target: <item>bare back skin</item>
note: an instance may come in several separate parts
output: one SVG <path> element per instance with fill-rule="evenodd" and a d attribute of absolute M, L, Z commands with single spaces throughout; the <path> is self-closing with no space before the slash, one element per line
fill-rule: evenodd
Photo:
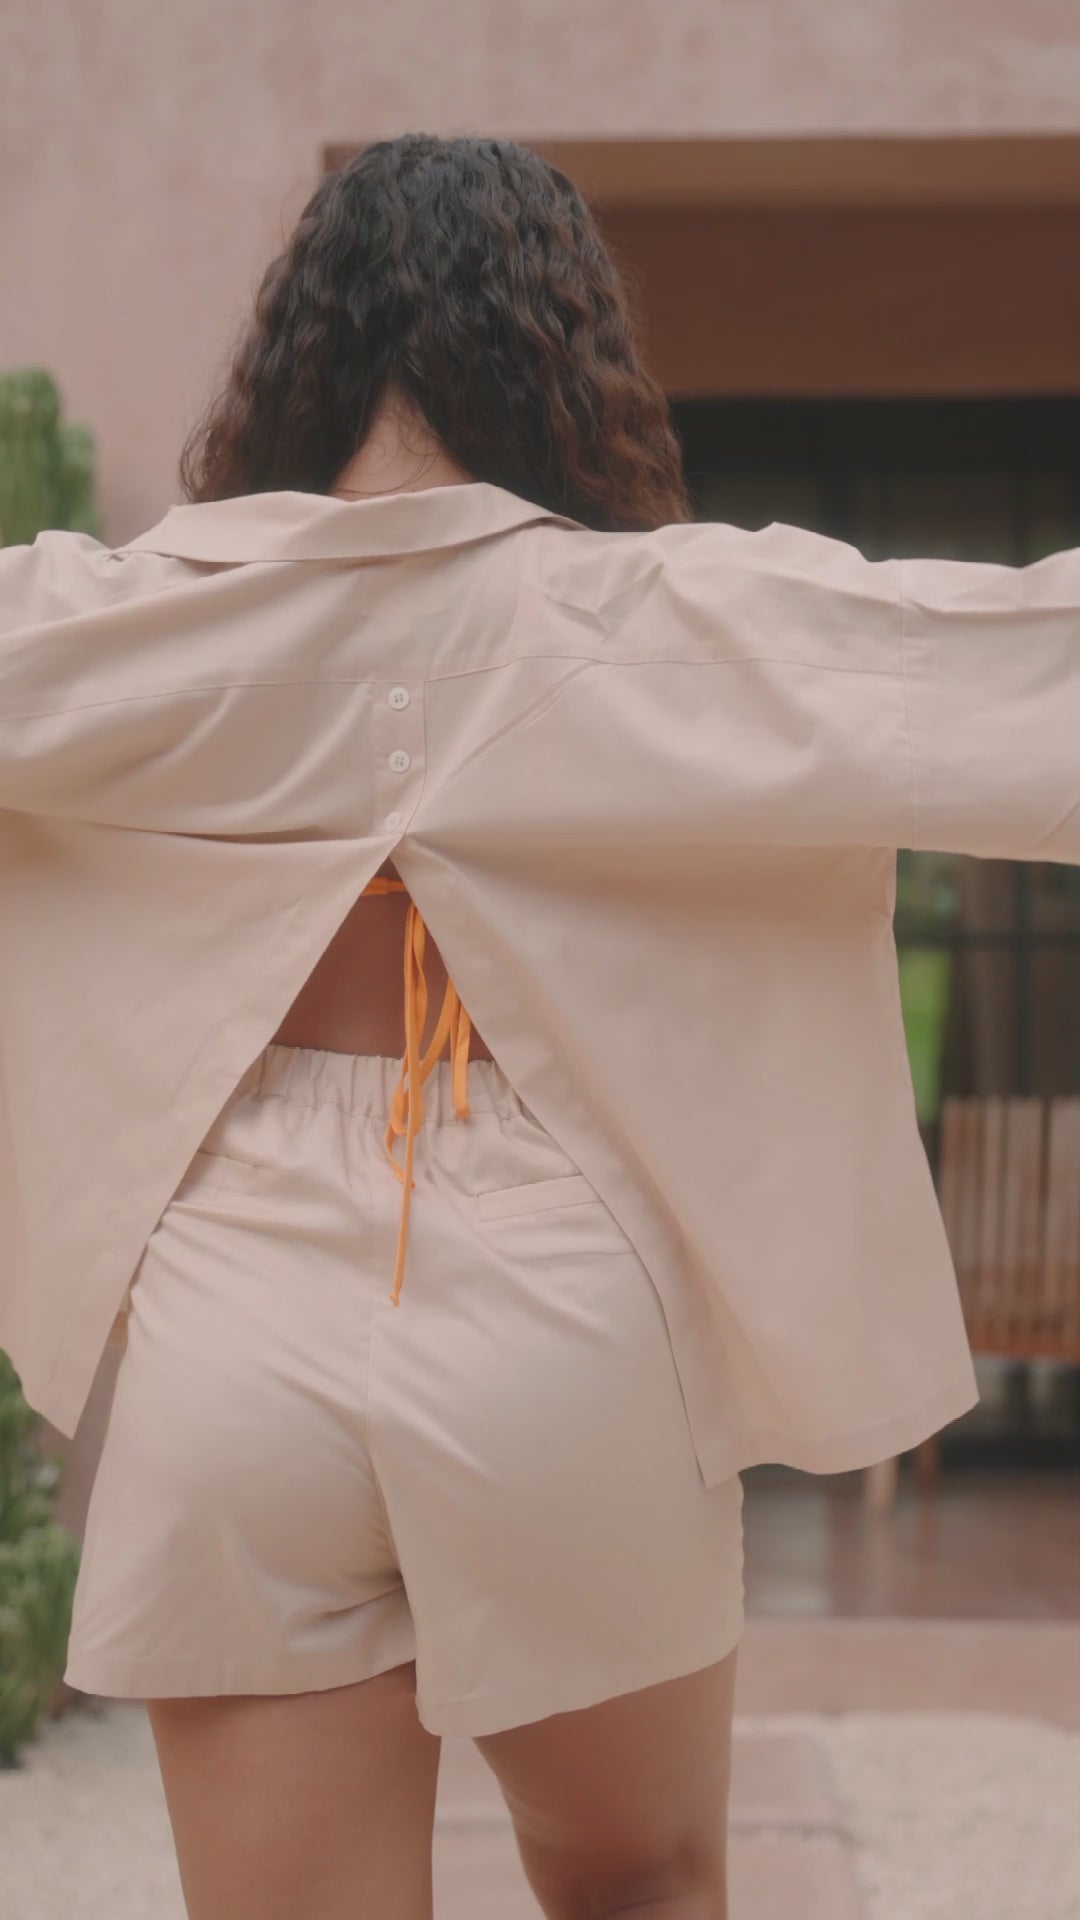
<path fill-rule="evenodd" d="M 147 1699 L 189 1920 L 432 1920 L 432 1838 L 441 1740 L 423 1727 L 415 1710 L 416 1665 L 410 1662 L 352 1685 L 294 1694 Z M 726 1842 L 737 1647 L 721 1662 L 664 1683 L 476 1740 L 509 1808 L 525 1876 L 546 1919 L 728 1920 Z M 400 1058 L 404 1049 L 404 942 L 408 895 L 359 896 L 273 1036 L 282 1045 Z M 386 402 L 335 491 L 345 497 L 457 483 L 470 479 L 417 422 Z M 425 964 L 429 1039 L 445 992 L 446 969 L 428 929 Z M 492 1058 L 479 1033 L 472 1031 L 470 1058 Z M 489 1911 L 483 1886 L 476 1888 L 475 1911 Z M 379 872 L 397 877 L 389 859 Z"/>
<path fill-rule="evenodd" d="M 404 1051 L 404 948 L 408 895 L 396 894 L 359 896 L 299 992 L 273 1038 L 278 1044 L 362 1055 L 381 1055 L 400 1059 Z M 428 1017 L 422 1043 L 430 1037 L 442 1003 L 447 977 L 445 965 L 428 928 L 423 962 L 428 991 Z M 470 1037 L 470 1058 L 491 1060 L 491 1053 L 474 1027 Z M 400 877 L 389 859 L 378 872 L 390 878 Z"/>

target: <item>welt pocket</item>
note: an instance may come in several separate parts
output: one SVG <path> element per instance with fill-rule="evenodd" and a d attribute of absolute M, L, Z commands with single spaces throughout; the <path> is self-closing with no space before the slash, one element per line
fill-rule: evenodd
<path fill-rule="evenodd" d="M 477 1216 L 483 1220 L 494 1220 L 587 1203 L 602 1204 L 588 1180 L 580 1172 L 568 1175 L 480 1192 L 476 1197 Z"/>
<path fill-rule="evenodd" d="M 176 1190 L 176 1196 L 181 1196 L 193 1187 L 211 1187 L 245 1192 L 251 1191 L 259 1180 L 262 1170 L 257 1165 L 203 1149 L 197 1149 L 183 1174 Z"/>

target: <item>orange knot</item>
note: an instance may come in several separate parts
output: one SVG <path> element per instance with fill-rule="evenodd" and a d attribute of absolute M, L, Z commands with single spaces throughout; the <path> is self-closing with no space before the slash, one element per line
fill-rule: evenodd
<path fill-rule="evenodd" d="M 422 1059 L 418 1051 L 428 1012 L 428 994 L 423 968 L 427 929 L 414 902 L 410 901 L 406 924 L 404 955 L 404 1004 L 406 1044 L 401 1077 L 393 1097 L 386 1146 L 395 1173 L 403 1183 L 404 1191 L 391 1302 L 398 1306 L 403 1281 L 413 1177 L 414 1145 L 424 1115 L 423 1085 L 449 1044 L 454 1105 L 458 1118 L 469 1118 L 467 1083 L 471 1022 L 449 977 L 443 1003 L 432 1039 Z M 408 891 L 403 881 L 378 875 L 363 890 L 366 895 Z M 404 1167 L 399 1163 L 394 1151 L 395 1140 L 404 1133 L 406 1144 Z"/>

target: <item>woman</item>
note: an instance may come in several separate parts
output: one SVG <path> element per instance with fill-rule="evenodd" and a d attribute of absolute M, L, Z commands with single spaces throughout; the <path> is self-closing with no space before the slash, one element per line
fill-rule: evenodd
<path fill-rule="evenodd" d="M 732 1690 L 743 1603 L 740 1468 L 762 1459 L 836 1472 L 910 1447 L 978 1398 L 947 1249 L 914 1119 L 890 930 L 897 845 L 1080 861 L 1080 554 L 1027 568 L 883 561 L 787 526 L 756 533 L 692 522 L 664 400 L 642 368 L 618 276 L 572 183 L 513 142 L 409 136 L 375 144 L 318 188 L 263 283 L 224 387 L 183 458 L 187 504 L 122 550 L 57 533 L 1 555 L 0 854 L 11 883 L 0 941 L 0 1032 L 8 1121 L 0 1188 L 12 1241 L 0 1328 L 32 1403 L 72 1433 L 110 1327 L 124 1348 L 86 1531 L 66 1678 L 86 1690 L 147 1700 L 192 1920 L 431 1914 L 430 1841 L 440 1734 L 474 1736 L 507 1797 L 527 1874 L 546 1915 L 723 1916 Z"/>

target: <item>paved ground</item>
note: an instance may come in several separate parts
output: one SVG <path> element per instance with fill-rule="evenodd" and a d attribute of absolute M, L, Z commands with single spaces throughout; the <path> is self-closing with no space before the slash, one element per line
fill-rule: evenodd
<path fill-rule="evenodd" d="M 728 1872 L 732 1920 L 975 1920 L 1078 1920 L 1080 1898 L 1080 1733 L 1035 1722 L 988 1714 L 868 1714 L 736 1720 Z M 453 1752 L 443 1781 L 436 1848 L 437 1920 L 538 1920 L 538 1911 L 521 1882 L 511 1835 L 486 1771 L 472 1749 Z"/>
<path fill-rule="evenodd" d="M 1080 1899 L 1080 1632 L 1070 1625 L 886 1621 L 749 1622 L 740 1655 L 731 1812 L 731 1920 L 984 1920 L 1076 1920 Z M 184 1920 L 170 1837 L 145 1711 L 136 1704 L 96 1701 L 49 1726 L 20 1771 L 0 1775 L 0 1916 L 16 1920 Z M 444 1742 L 435 1841 L 436 1920 L 537 1920 L 495 1781 L 469 1741 Z"/>
<path fill-rule="evenodd" d="M 0 1775 L 0 1824 L 6 1837 L 0 1867 L 0 1910 L 6 1920 L 183 1920 L 184 1911 L 146 1717 L 139 1705 L 97 1701 L 49 1728 L 18 1775 Z M 863 1920 L 850 1835 L 839 1809 L 826 1753 L 809 1730 L 736 1732 L 730 1872 L 733 1919 Z M 469 1741 L 446 1741 L 441 1763 L 434 1854 L 437 1920 L 538 1920 L 539 1911 L 523 1879 L 509 1822 L 493 1777 Z"/>

